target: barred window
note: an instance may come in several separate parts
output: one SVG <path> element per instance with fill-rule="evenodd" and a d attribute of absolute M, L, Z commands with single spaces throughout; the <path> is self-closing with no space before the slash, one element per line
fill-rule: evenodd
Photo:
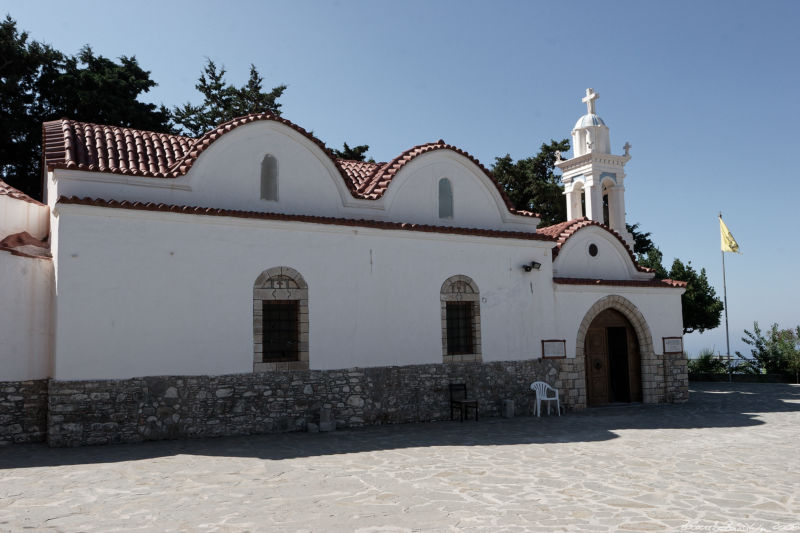
<path fill-rule="evenodd" d="M 262 309 L 263 331 L 263 361 L 298 361 L 299 349 L 299 300 L 289 300 L 287 301 L 264 301 Z"/>
<path fill-rule="evenodd" d="M 268 269 L 261 273 L 256 280 L 253 287 L 253 372 L 263 372 L 289 370 L 307 370 L 309 366 L 309 341 L 308 286 L 300 273 L 290 267 L 282 266 Z"/>
<path fill-rule="evenodd" d="M 446 311 L 447 347 L 448 355 L 454 355 L 469 354 L 473 353 L 473 315 L 472 310 L 473 306 L 473 302 L 446 302 Z"/>
<path fill-rule="evenodd" d="M 442 319 L 442 353 L 444 362 L 478 362 L 482 360 L 481 349 L 480 306 L 480 296 L 477 285 L 472 279 L 464 275 L 456 275 L 447 279 L 442 286 L 440 295 Z"/>

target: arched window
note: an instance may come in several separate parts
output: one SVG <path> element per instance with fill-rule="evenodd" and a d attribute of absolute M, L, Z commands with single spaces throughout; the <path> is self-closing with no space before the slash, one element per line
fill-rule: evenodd
<path fill-rule="evenodd" d="M 294 269 L 287 267 L 273 267 L 261 273 L 254 284 L 253 296 L 254 372 L 289 370 L 304 370 L 309 368 L 308 329 L 308 287 L 302 276 Z"/>
<path fill-rule="evenodd" d="M 602 181 L 603 219 L 603 223 L 613 229 L 617 229 L 615 226 L 618 209 L 617 200 L 615 191 L 616 187 L 616 183 L 614 179 L 610 177 L 604 177 Z"/>
<path fill-rule="evenodd" d="M 480 303 L 480 294 L 477 286 L 471 278 L 463 275 L 456 275 L 447 279 L 442 286 L 440 296 L 441 306 L 443 362 L 481 362 Z"/>
<path fill-rule="evenodd" d="M 264 156 L 261 165 L 261 198 L 265 200 L 274 201 L 278 201 L 278 164 L 277 159 L 273 156 L 268 154 Z"/>
<path fill-rule="evenodd" d="M 585 190 L 583 182 L 577 181 L 572 184 L 572 187 L 569 191 L 567 196 L 569 216 L 570 220 L 581 218 L 584 216 L 585 210 L 585 197 L 584 190 Z"/>
<path fill-rule="evenodd" d="M 453 219 L 453 194 L 451 182 L 448 178 L 440 178 L 438 186 L 438 199 L 439 219 Z"/>

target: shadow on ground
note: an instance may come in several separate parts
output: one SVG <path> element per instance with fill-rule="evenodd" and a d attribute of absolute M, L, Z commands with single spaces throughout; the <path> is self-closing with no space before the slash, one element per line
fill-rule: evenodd
<path fill-rule="evenodd" d="M 184 454 L 209 456 L 246 457 L 274 460 L 416 447 L 539 444 L 600 441 L 617 438 L 616 431 L 631 429 L 673 429 L 746 427 L 763 424 L 758 415 L 763 413 L 800 411 L 800 386 L 783 384 L 739 383 L 690 383 L 690 401 L 681 405 L 651 405 L 635 404 L 592 408 L 558 417 L 520 417 L 512 419 L 486 419 L 479 421 L 421 423 L 351 429 L 319 434 L 292 433 L 175 441 L 164 441 L 94 447 L 52 449 L 43 444 L 16 445 L 0 449 L 0 470 L 5 469 L 133 461 Z"/>

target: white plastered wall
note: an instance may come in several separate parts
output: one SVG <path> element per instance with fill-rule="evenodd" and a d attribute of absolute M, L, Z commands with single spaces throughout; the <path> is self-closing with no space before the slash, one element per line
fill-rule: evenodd
<path fill-rule="evenodd" d="M 457 273 L 471 277 L 481 290 L 483 361 L 538 358 L 542 339 L 553 335 L 538 324 L 547 324 L 554 310 L 549 286 L 551 242 L 490 238 L 390 230 L 63 205 L 58 207 L 56 256 L 58 281 L 55 375 L 57 379 L 122 378 L 147 375 L 182 374 L 217 374 L 249 372 L 253 369 L 252 290 L 257 275 L 270 267 L 287 266 L 299 271 L 309 286 L 310 369 L 321 369 L 442 362 L 440 290 L 444 280 Z M 533 260 L 543 263 L 541 271 L 525 273 L 520 266 Z"/>
<path fill-rule="evenodd" d="M 53 295 L 53 264 L 51 260 L 42 258 L 31 258 L 14 255 L 7 251 L 0 251 L 0 334 L 0 381 L 20 381 L 47 378 L 51 376 L 51 315 Z"/>
<path fill-rule="evenodd" d="M 47 206 L 21 200 L 4 195 L 0 195 L 0 240 L 9 235 L 26 232 L 38 239 L 43 239 L 47 237 L 49 230 L 49 211 Z"/>
<path fill-rule="evenodd" d="M 655 355 L 663 355 L 662 337 L 681 337 L 683 333 L 681 305 L 681 295 L 684 291 L 679 288 L 603 286 L 577 285 L 555 285 L 553 295 L 556 302 L 556 318 L 554 326 L 557 336 L 552 338 L 565 339 L 567 354 L 572 357 L 575 353 L 578 330 L 588 310 L 599 300 L 611 294 L 617 295 L 627 299 L 641 312 L 650 330 Z"/>

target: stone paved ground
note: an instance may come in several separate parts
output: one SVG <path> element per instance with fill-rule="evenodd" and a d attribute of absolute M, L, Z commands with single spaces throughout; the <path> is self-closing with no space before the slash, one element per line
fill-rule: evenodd
<path fill-rule="evenodd" d="M 555 417 L 482 420 L 478 422 L 418 424 L 342 431 L 331 434 L 290 434 L 52 450 L 42 445 L 21 445 L 0 449 L 0 530 L 16 531 L 344 531 L 385 532 L 416 531 L 800 531 L 800 386 L 769 384 L 694 383 L 688 405 L 608 407 Z"/>

